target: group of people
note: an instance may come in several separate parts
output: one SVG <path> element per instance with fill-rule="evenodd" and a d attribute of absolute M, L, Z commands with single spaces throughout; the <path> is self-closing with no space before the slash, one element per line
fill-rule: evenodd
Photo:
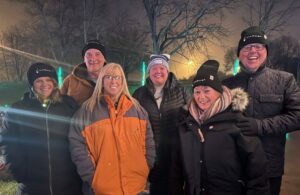
<path fill-rule="evenodd" d="M 268 39 L 263 31 L 254 26 L 243 30 L 238 46 L 237 55 L 240 61 L 241 72 L 221 82 L 218 76 L 219 63 L 215 60 L 208 60 L 200 66 L 192 83 L 192 96 L 188 93 L 169 69 L 170 56 L 166 54 L 151 54 L 147 70 L 149 75 L 144 86 L 137 89 L 131 97 L 122 67 L 115 63 L 107 63 L 105 47 L 97 40 L 90 40 L 82 50 L 83 63 L 75 66 L 71 74 L 65 78 L 62 88 L 58 88 L 57 76 L 54 67 L 44 63 L 36 63 L 31 65 L 27 73 L 29 92 L 25 93 L 23 99 L 13 104 L 6 114 L 3 142 L 8 166 L 18 184 L 17 195 L 24 195 L 91 195 L 132 195 L 143 194 L 148 181 L 150 195 L 279 195 L 284 166 L 285 134 L 300 129 L 300 88 L 292 74 L 268 68 Z"/>

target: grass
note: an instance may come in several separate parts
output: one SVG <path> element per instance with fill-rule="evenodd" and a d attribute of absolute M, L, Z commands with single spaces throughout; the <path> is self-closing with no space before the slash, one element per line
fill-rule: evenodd
<path fill-rule="evenodd" d="M 0 179 L 0 195 L 14 195 L 16 194 L 17 184 L 15 181 L 1 181 Z"/>

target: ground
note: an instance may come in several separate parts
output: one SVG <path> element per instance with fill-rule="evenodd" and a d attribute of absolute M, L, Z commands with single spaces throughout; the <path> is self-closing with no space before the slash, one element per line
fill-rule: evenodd
<path fill-rule="evenodd" d="M 300 193 L 300 171 L 299 167 L 300 163 L 300 157 L 299 153 L 300 143 L 300 131 L 297 132 L 291 133 L 290 132 L 287 142 L 286 146 L 285 165 L 285 174 L 283 178 L 282 184 L 281 191 L 280 195 L 299 195 Z"/>

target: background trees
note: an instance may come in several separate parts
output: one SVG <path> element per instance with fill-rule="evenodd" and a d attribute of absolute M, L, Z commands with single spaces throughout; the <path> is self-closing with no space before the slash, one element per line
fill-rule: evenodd
<path fill-rule="evenodd" d="M 292 66 L 291 62 L 295 63 L 295 58 L 299 57 L 299 44 L 298 40 L 284 34 L 287 30 L 287 26 L 291 25 L 292 18 L 298 10 L 299 11 L 300 6 L 300 2 L 296 0 L 288 0 L 284 1 L 276 0 L 255 0 L 251 1 L 243 0 L 241 3 L 244 5 L 242 13 L 242 20 L 245 27 L 252 26 L 258 26 L 267 33 L 270 44 L 269 47 L 269 57 L 270 62 L 269 66 L 277 69 L 288 70 L 288 66 Z M 224 62 L 225 70 L 232 73 L 232 68 L 234 61 L 232 58 L 235 50 L 236 53 L 237 48 L 229 48 L 225 54 L 224 58 Z"/>
<path fill-rule="evenodd" d="M 218 48 L 222 46 L 229 49 L 224 58 L 224 70 L 230 71 L 235 58 L 235 48 L 231 48 L 238 43 L 228 43 L 228 37 L 232 35 L 231 27 L 240 25 L 232 23 L 230 14 L 236 16 L 232 13 L 242 9 L 238 16 L 245 26 L 252 25 L 259 25 L 272 35 L 269 40 L 276 40 L 288 25 L 288 21 L 299 8 L 297 0 L 289 0 L 284 2 L 277 0 L 256 0 L 252 1 L 240 0 L 124 0 L 74 0 L 70 1 L 58 0 L 12 0 L 23 4 L 27 14 L 24 18 L 24 22 L 0 34 L 0 43 L 6 47 L 0 49 L 0 80 L 21 80 L 25 78 L 24 74 L 29 64 L 35 61 L 45 61 L 56 66 L 63 66 L 66 75 L 74 65 L 81 62 L 81 48 L 87 39 L 100 39 L 106 47 L 108 52 L 108 61 L 114 61 L 120 63 L 124 68 L 126 75 L 140 69 L 141 61 L 147 61 L 150 53 L 168 53 L 172 55 L 171 62 L 176 74 L 181 75 L 184 71 L 190 76 L 206 58 L 213 58 L 220 53 L 211 48 Z M 290 54 L 282 52 L 280 53 L 295 57 L 298 53 Z M 274 67 L 281 68 L 275 64 Z M 278 61 L 274 58 L 273 62 Z M 275 57 L 280 55 L 271 55 Z M 286 38 L 281 40 L 286 41 Z"/>

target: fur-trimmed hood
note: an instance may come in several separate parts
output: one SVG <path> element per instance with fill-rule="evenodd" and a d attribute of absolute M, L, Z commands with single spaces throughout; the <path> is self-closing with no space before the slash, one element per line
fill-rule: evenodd
<path fill-rule="evenodd" d="M 230 91 L 232 95 L 232 101 L 231 105 L 227 108 L 227 110 L 230 109 L 235 112 L 244 112 L 246 109 L 249 103 L 249 101 L 248 94 L 241 88 L 234 88 L 236 89 L 231 89 Z M 189 120 L 189 110 L 188 105 L 184 105 L 186 106 L 181 107 L 180 113 L 178 117 L 178 123 L 177 125 L 184 123 L 187 120 Z M 232 120 L 230 119 L 228 118 L 228 120 Z M 224 120 L 223 118 L 222 120 Z"/>
<path fill-rule="evenodd" d="M 241 88 L 230 89 L 232 96 L 232 110 L 235 111 L 241 111 L 241 112 L 245 111 L 247 106 L 248 106 L 249 102 L 249 98 L 247 92 L 246 92 Z M 188 111 L 188 104 L 187 104 L 182 107 L 182 110 Z"/>
<path fill-rule="evenodd" d="M 241 112 L 245 111 L 247 106 L 248 106 L 249 102 L 248 94 L 241 88 L 236 88 L 231 90 L 232 98 L 232 110 L 235 111 L 241 111 Z"/>

